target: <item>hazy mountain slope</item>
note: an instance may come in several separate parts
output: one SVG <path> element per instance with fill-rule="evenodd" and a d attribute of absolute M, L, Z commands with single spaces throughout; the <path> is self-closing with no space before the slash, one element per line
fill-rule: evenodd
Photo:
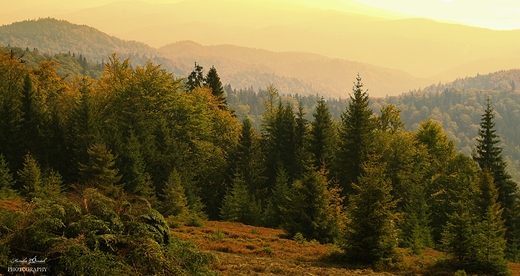
<path fill-rule="evenodd" d="M 368 64 L 328 58 L 320 55 L 304 53 L 290 52 L 279 53 L 262 50 L 229 45 L 205 46 L 192 42 L 179 42 L 162 47 L 158 50 L 168 57 L 181 63 L 188 63 L 195 60 L 205 68 L 212 66 L 217 68 L 224 83 L 229 83 L 234 87 L 248 87 L 252 84 L 256 87 L 266 87 L 269 83 L 273 83 L 284 93 L 292 93 L 309 94 L 304 87 L 312 88 L 313 92 L 330 97 L 341 98 L 348 98 L 355 77 L 359 72 L 372 96 L 396 95 L 414 88 L 431 84 L 430 80 L 419 79 L 401 71 L 377 67 Z M 289 86 L 279 83 L 278 76 L 288 78 Z"/>
<path fill-rule="evenodd" d="M 443 77 L 442 81 L 447 81 L 459 77 L 466 77 L 470 70 L 456 70 L 459 66 L 484 59 L 491 61 L 492 66 L 487 67 L 485 62 L 481 65 L 481 73 L 486 73 L 496 70 L 496 66 L 510 70 L 511 64 L 507 60 L 520 58 L 520 30 L 512 31 L 499 31 L 438 22 L 422 19 L 410 19 L 390 20 L 336 11 L 307 8 L 293 4 L 280 4 L 267 7 L 262 1 L 251 1 L 238 3 L 231 0 L 216 1 L 208 0 L 188 0 L 172 4 L 155 5 L 138 2 L 120 2 L 67 14 L 60 14 L 60 18 L 67 19 L 73 22 L 90 25 L 127 39 L 133 39 L 152 43 L 156 46 L 183 40 L 192 40 L 205 45 L 230 44 L 276 51 L 293 51 L 317 53 L 326 56 L 364 62 L 382 67 L 399 69 L 416 76 L 428 77 L 433 76 Z M 453 70 L 448 77 L 442 74 L 448 70 Z"/>
<path fill-rule="evenodd" d="M 108 61 L 108 57 L 113 53 L 117 53 L 122 58 L 130 57 L 133 64 L 141 65 L 150 60 L 157 64 L 162 64 L 171 71 L 180 74 L 185 74 L 186 70 L 181 69 L 171 61 L 164 58 L 158 57 L 157 50 L 143 43 L 134 41 L 125 41 L 115 37 L 106 34 L 89 26 L 72 24 L 65 21 L 49 18 L 45 19 L 24 21 L 0 27 L 0 46 L 15 46 L 32 50 L 36 48 L 39 52 L 48 54 L 63 53 L 76 53 L 84 55 L 89 61 L 96 62 Z"/>
<path fill-rule="evenodd" d="M 212 66 L 216 67 L 224 83 L 230 83 L 234 88 L 257 87 L 265 88 L 269 83 L 273 83 L 283 93 L 300 94 L 305 95 L 318 93 L 327 97 L 347 98 L 357 73 L 359 72 L 373 96 L 395 95 L 419 87 L 423 87 L 432 83 L 432 81 L 417 78 L 401 71 L 383 68 L 367 64 L 331 58 L 315 54 L 290 52 L 277 53 L 264 50 L 228 45 L 205 46 L 192 42 L 180 42 L 157 49 L 140 42 L 122 40 L 108 35 L 91 27 L 72 24 L 68 22 L 52 19 L 43 19 L 35 21 L 26 21 L 0 27 L 0 44 L 32 49 L 36 48 L 42 53 L 52 54 L 57 53 L 72 53 L 81 54 L 91 61 L 95 62 L 108 61 L 108 57 L 115 51 L 122 57 L 130 57 L 133 64 L 140 65 L 150 58 L 154 64 L 162 64 L 165 68 L 174 72 L 177 77 L 187 76 L 197 62 L 207 70 Z"/>

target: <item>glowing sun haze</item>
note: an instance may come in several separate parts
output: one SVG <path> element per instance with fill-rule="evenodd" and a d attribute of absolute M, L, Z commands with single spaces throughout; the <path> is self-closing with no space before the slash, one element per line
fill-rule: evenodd
<path fill-rule="evenodd" d="M 440 21 L 445 21 L 499 30 L 505 30 L 520 29 L 520 0 L 515 0 L 259 0 L 267 6 L 276 2 L 280 2 L 303 5 L 309 7 L 324 9 L 331 9 L 348 12 L 354 7 L 363 4 L 370 7 L 365 7 L 364 14 L 369 16 L 372 11 L 374 16 L 382 17 L 381 9 L 388 10 L 402 16 L 431 18 Z M 69 10 L 92 7 L 112 3 L 118 0 L 91 0 L 87 1 L 81 0 L 20 0 L 16 1 L 8 1 L 2 4 L 2 9 L 0 13 L 4 19 L 0 18 L 0 24 L 10 24 L 8 15 L 12 11 L 19 11 L 23 9 L 32 9 L 32 12 L 27 12 L 29 16 L 47 17 L 53 15 L 53 11 L 58 13 Z M 142 2 L 168 4 L 181 2 L 185 0 L 141 0 Z M 369 9 L 371 7 L 380 9 L 378 13 Z M 233 0 L 247 2 L 252 0 Z M 45 11 L 49 14 L 41 14 Z"/>
<path fill-rule="evenodd" d="M 520 1 L 516 0 L 271 0 L 274 2 L 284 2 L 325 9 L 333 9 L 348 12 L 348 8 L 354 2 L 399 13 L 413 17 L 422 17 L 442 21 L 446 21 L 474 26 L 499 30 L 505 30 L 520 29 Z M 180 2 L 183 0 L 143 0 L 147 2 L 158 3 L 173 3 Z M 265 1 L 266 5 L 270 1 Z"/>

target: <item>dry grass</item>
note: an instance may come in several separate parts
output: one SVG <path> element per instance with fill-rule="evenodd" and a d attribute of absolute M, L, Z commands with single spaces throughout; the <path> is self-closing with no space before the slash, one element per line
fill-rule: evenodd
<path fill-rule="evenodd" d="M 177 229 L 172 229 L 173 233 L 181 239 L 194 242 L 200 249 L 212 252 L 218 256 L 220 263 L 214 265 L 214 269 L 219 271 L 224 275 L 394 275 L 390 273 L 378 273 L 368 269 L 353 269 L 332 264 L 322 260 L 328 256 L 332 246 L 311 242 L 301 243 L 281 237 L 285 233 L 281 230 L 251 226 L 237 223 L 208 221 L 204 228 L 190 227 L 185 227 Z"/>
<path fill-rule="evenodd" d="M 299 243 L 293 240 L 285 238 L 282 230 L 251 226 L 238 223 L 208 221 L 204 227 L 185 227 L 172 229 L 173 234 L 183 240 L 192 241 L 202 250 L 208 251 L 217 255 L 220 261 L 212 267 L 219 272 L 223 275 L 335 275 L 453 275 L 453 272 L 431 267 L 437 260 L 445 257 L 444 253 L 431 249 L 427 249 L 419 256 L 408 254 L 402 249 L 403 259 L 402 270 L 394 274 L 389 272 L 375 272 L 371 269 L 363 268 L 355 269 L 355 268 L 326 261 L 334 247 L 329 244 L 320 244 L 311 242 Z M 520 276 L 520 263 L 511 263 L 510 267 L 514 276 Z"/>

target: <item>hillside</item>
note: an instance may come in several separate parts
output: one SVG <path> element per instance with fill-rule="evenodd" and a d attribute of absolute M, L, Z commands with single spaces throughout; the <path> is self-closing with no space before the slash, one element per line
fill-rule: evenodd
<path fill-rule="evenodd" d="M 265 88 L 271 83 L 275 84 L 282 93 L 286 93 L 306 95 L 317 94 L 338 98 L 347 98 L 351 85 L 351 81 L 358 72 L 362 75 L 373 96 L 397 95 L 406 91 L 431 84 L 431 80 L 416 78 L 402 71 L 384 68 L 363 63 L 331 58 L 315 54 L 296 52 L 277 52 L 229 45 L 203 46 L 194 42 L 179 42 L 156 49 L 143 43 L 118 39 L 93 28 L 53 19 L 42 19 L 20 22 L 0 27 L 0 45 L 9 45 L 32 50 L 36 48 L 39 52 L 48 54 L 63 53 L 80 53 L 90 61 L 96 63 L 107 61 L 109 56 L 114 52 L 124 58 L 130 57 L 133 64 L 142 65 L 149 59 L 155 64 L 160 64 L 180 78 L 186 76 L 193 68 L 194 61 L 200 64 L 207 70 L 212 66 L 216 67 L 224 82 L 236 88 L 244 88 L 248 87 Z"/>
<path fill-rule="evenodd" d="M 43 54 L 72 53 L 76 53 L 81 54 L 86 57 L 88 61 L 100 63 L 108 61 L 108 57 L 113 53 L 117 53 L 122 57 L 130 57 L 133 63 L 139 65 L 143 65 L 148 59 L 157 64 L 161 64 L 166 68 L 172 72 L 182 74 L 186 73 L 170 60 L 158 56 L 157 50 L 143 43 L 134 41 L 125 41 L 106 34 L 94 28 L 83 25 L 72 24 L 66 21 L 49 18 L 44 19 L 24 21 L 0 27 L 0 46 L 12 46 L 32 50 L 36 49 Z"/>

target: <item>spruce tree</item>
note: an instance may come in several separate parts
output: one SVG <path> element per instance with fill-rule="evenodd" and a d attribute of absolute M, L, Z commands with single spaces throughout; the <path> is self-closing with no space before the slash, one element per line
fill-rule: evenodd
<path fill-rule="evenodd" d="M 323 167 L 330 169 L 333 160 L 336 132 L 334 122 L 323 97 L 318 100 L 313 117 L 314 119 L 311 123 L 310 133 L 309 150 L 311 152 L 314 162 L 314 166 L 318 168 Z"/>
<path fill-rule="evenodd" d="M 297 180 L 293 183 L 288 195 L 287 201 L 287 205 L 282 211 L 282 227 L 291 237 L 300 232 L 306 239 L 314 239 L 323 242 L 330 242 L 339 237 L 340 229 L 343 223 L 342 200 L 338 193 L 337 189 L 330 187 L 330 183 L 323 171 L 319 172 L 312 167 L 303 174 L 302 178 Z"/>
<path fill-rule="evenodd" d="M 269 194 L 264 185 L 266 179 L 263 174 L 265 170 L 264 163 L 264 156 L 261 147 L 261 138 L 257 135 L 248 118 L 243 121 L 238 147 L 232 159 L 234 173 L 237 173 L 243 176 L 248 188 L 249 192 L 257 196 L 264 197 Z"/>
<path fill-rule="evenodd" d="M 104 189 L 113 190 L 119 182 L 121 178 L 119 171 L 115 166 L 115 158 L 107 147 L 103 144 L 93 144 L 87 151 L 89 156 L 87 164 L 79 163 L 79 171 L 82 182 L 95 187 Z"/>
<path fill-rule="evenodd" d="M 168 180 L 164 186 L 162 193 L 163 200 L 161 202 L 161 212 L 164 217 L 173 216 L 182 216 L 188 214 L 189 210 L 188 207 L 188 203 L 182 183 L 180 174 L 174 169 L 169 176 Z"/>
<path fill-rule="evenodd" d="M 264 128 L 266 163 L 266 175 L 268 179 L 267 186 L 270 190 L 273 188 L 277 172 L 281 167 L 287 172 L 290 182 L 295 179 L 297 172 L 297 167 L 295 137 L 296 119 L 292 107 L 290 103 L 283 104 L 280 99 L 277 106 L 272 110 L 267 109 L 266 114 L 267 116 Z"/>
<path fill-rule="evenodd" d="M 199 65 L 195 62 L 195 67 L 194 69 L 187 78 L 187 83 L 186 81 L 187 89 L 190 93 L 191 92 L 197 88 L 200 87 L 204 86 L 204 84 L 203 67 Z"/>
<path fill-rule="evenodd" d="M 290 187 L 291 187 L 287 173 L 281 168 L 277 173 L 274 187 L 272 190 L 272 195 L 269 199 L 264 213 L 264 222 L 266 226 L 276 228 L 281 226 L 283 221 L 283 214 L 287 212 L 290 204 L 289 198 L 290 194 Z"/>
<path fill-rule="evenodd" d="M 506 231 L 506 238 L 508 241 L 508 249 L 510 257 L 513 258 L 520 252 L 520 246 L 518 246 L 520 238 L 516 232 L 518 217 L 518 206 L 519 192 L 517 184 L 511 178 L 506 169 L 506 163 L 503 159 L 502 152 L 502 148 L 498 146 L 501 141 L 496 132 L 494 120 L 495 116 L 494 111 L 491 106 L 491 101 L 489 97 L 486 102 L 486 108 L 482 116 L 473 158 L 478 164 L 481 170 L 487 170 L 492 174 L 498 193 L 498 201 L 504 209 L 502 216 L 505 221 Z"/>
<path fill-rule="evenodd" d="M 505 258 L 506 243 L 504 221 L 502 218 L 503 209 L 498 201 L 498 189 L 494 186 L 494 181 L 491 175 L 487 170 L 483 170 L 480 175 L 480 184 L 481 196 L 479 205 L 481 214 L 480 231 L 478 238 L 479 244 L 481 248 L 479 251 L 478 259 L 482 270 L 486 270 L 491 274 L 499 274 L 507 272 L 507 262 Z"/>
<path fill-rule="evenodd" d="M 339 133 L 339 147 L 337 153 L 335 171 L 341 186 L 346 194 L 351 194 L 353 191 L 352 184 L 357 182 L 359 176 L 363 174 L 363 164 L 372 149 L 373 133 L 375 129 L 375 124 L 372 118 L 373 113 L 369 106 L 369 100 L 367 90 L 363 91 L 363 84 L 358 73 L 353 89 L 353 94 L 350 95 L 350 101 L 345 111 L 341 116 L 341 123 Z"/>
<path fill-rule="evenodd" d="M 208 72 L 204 81 L 206 86 L 208 86 L 211 90 L 212 94 L 216 99 L 218 103 L 218 107 L 223 110 L 227 110 L 227 103 L 224 90 L 219 76 L 218 75 L 217 71 L 213 65 Z"/>
<path fill-rule="evenodd" d="M 381 262 L 391 262 L 396 257 L 397 237 L 396 221 L 397 223 L 396 203 L 391 194 L 392 187 L 390 181 L 384 174 L 386 164 L 379 162 L 380 157 L 375 155 L 369 155 L 363 165 L 363 174 L 360 175 L 357 183 L 353 184 L 354 193 L 351 196 L 347 211 L 347 215 L 348 221 L 346 226 L 345 239 L 345 251 L 349 260 L 356 262 L 374 265 Z"/>
<path fill-rule="evenodd" d="M 443 196 L 436 196 L 437 204 L 433 207 L 434 217 L 433 221 L 435 230 L 442 228 L 441 242 L 446 252 L 454 259 L 459 262 L 466 260 L 470 260 L 475 261 L 478 250 L 478 224 L 480 219 L 477 199 L 480 194 L 478 172 L 475 163 L 469 158 L 460 154 L 450 161 L 446 172 L 437 178 L 439 191 Z"/>
<path fill-rule="evenodd" d="M 24 164 L 22 169 L 18 171 L 19 180 L 22 184 L 22 194 L 29 199 L 37 197 L 41 197 L 43 194 L 43 178 L 40 166 L 34 157 L 30 153 L 26 153 L 24 160 Z"/>
<path fill-rule="evenodd" d="M 260 204 L 256 201 L 255 197 L 250 195 L 249 193 L 243 176 L 237 174 L 233 179 L 232 187 L 224 197 L 222 206 L 220 210 L 221 219 L 228 221 L 240 222 L 251 225 L 259 225 L 261 222 L 261 209 Z"/>

